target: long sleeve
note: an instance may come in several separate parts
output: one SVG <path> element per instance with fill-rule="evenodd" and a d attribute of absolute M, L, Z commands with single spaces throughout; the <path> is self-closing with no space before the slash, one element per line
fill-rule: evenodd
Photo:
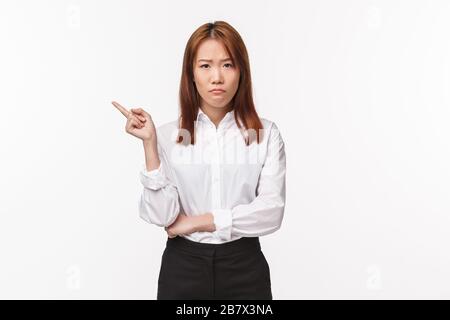
<path fill-rule="evenodd" d="M 285 194 L 286 158 L 284 144 L 282 137 L 275 123 L 273 123 L 271 128 L 268 142 L 267 154 L 262 168 L 257 186 L 256 197 L 251 203 L 238 205 L 230 209 L 213 209 L 214 223 L 217 230 L 213 232 L 213 236 L 222 240 L 229 241 L 233 235 L 248 237 L 254 237 L 266 235 L 274 232 L 280 228 L 284 214 L 285 202 Z"/>
<path fill-rule="evenodd" d="M 162 227 L 168 226 L 175 221 L 180 211 L 179 196 L 177 186 L 174 184 L 173 175 L 165 153 L 158 142 L 157 147 L 160 160 L 160 166 L 156 169 L 149 171 L 146 170 L 145 163 L 142 167 L 140 174 L 140 180 L 144 188 L 141 194 L 138 205 L 139 209 L 139 214 L 141 218 L 149 223 Z"/>

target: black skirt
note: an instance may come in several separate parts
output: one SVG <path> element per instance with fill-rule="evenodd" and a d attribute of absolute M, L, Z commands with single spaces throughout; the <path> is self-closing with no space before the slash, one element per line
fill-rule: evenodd
<path fill-rule="evenodd" d="M 194 300 L 203 299 L 224 299 L 228 300 L 247 299 L 255 299 L 272 300 L 270 273 L 269 266 L 260 246 L 259 237 L 244 237 L 237 240 L 221 244 L 201 243 L 189 240 L 181 236 L 173 238 L 168 238 L 162 257 L 158 283 L 157 300 L 180 299 Z"/>

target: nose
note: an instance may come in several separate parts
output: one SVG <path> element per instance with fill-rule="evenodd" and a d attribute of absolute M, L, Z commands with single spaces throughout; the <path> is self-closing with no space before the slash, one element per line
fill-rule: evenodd
<path fill-rule="evenodd" d="M 211 79 L 213 84 L 222 83 L 223 79 L 222 77 L 222 73 L 220 69 L 221 68 L 214 68 L 213 72 L 212 73 L 212 79 Z"/>

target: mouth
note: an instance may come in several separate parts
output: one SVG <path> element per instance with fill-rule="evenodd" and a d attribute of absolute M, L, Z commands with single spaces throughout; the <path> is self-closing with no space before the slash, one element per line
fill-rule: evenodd
<path fill-rule="evenodd" d="M 219 89 L 214 89 L 209 91 L 212 93 L 215 94 L 220 94 L 225 92 L 225 90 Z"/>

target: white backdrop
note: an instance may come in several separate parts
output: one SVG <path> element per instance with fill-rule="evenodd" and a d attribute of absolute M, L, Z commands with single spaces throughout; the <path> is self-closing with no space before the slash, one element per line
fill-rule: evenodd
<path fill-rule="evenodd" d="M 0 299 L 156 299 L 157 278 L 166 237 L 165 231 L 138 218 L 137 202 L 142 188 L 137 174 L 145 159 L 141 142 L 124 131 L 125 119 L 109 102 L 115 99 L 127 107 L 142 107 L 151 113 L 157 125 L 177 119 L 178 111 L 178 90 L 184 48 L 191 33 L 203 23 L 225 19 L 241 33 L 249 52 L 257 112 L 278 124 L 285 141 L 287 158 L 287 199 L 283 225 L 277 232 L 261 238 L 262 247 L 271 268 L 273 299 L 331 299 L 450 298 L 450 189 L 449 185 L 450 91 L 450 1 L 311 1 L 117 1 L 1 0 L 0 5 L 0 104 Z"/>

